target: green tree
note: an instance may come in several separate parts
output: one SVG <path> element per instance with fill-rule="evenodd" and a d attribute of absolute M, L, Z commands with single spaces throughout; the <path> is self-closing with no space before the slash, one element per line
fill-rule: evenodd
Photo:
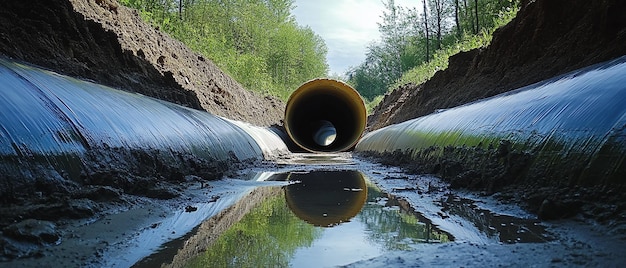
<path fill-rule="evenodd" d="M 365 99 L 369 101 L 386 91 L 386 86 L 400 78 L 402 73 L 424 60 L 419 58 L 421 54 L 421 42 L 422 30 L 420 24 L 414 24 L 419 17 L 416 9 L 407 9 L 396 5 L 393 0 L 384 2 L 385 9 L 382 16 L 382 22 L 378 24 L 379 30 L 381 34 L 381 41 L 368 46 L 365 62 L 349 71 L 348 78 Z"/>
<path fill-rule="evenodd" d="M 462 4 L 459 0 L 421 0 L 422 8 L 421 12 L 416 9 L 407 9 L 396 5 L 393 0 L 384 1 L 384 9 L 379 29 L 382 41 L 369 45 L 364 62 L 350 70 L 347 76 L 351 84 L 369 101 L 376 100 L 378 96 L 387 92 L 389 87 L 396 84 L 400 80 L 421 83 L 437 71 L 447 67 L 447 57 L 453 53 L 483 45 L 491 39 L 485 37 L 485 33 L 490 34 L 494 29 L 513 17 L 519 0 L 477 0 L 473 1 L 463 0 Z M 414 79 L 404 79 L 408 72 Z M 430 50 L 434 47 L 435 51 Z"/>
<path fill-rule="evenodd" d="M 291 14 L 294 4 L 294 0 L 120 0 L 122 4 L 140 10 L 143 18 L 214 62 L 248 89 L 278 96 L 285 99 L 302 83 L 313 78 L 327 75 L 328 67 L 326 60 L 327 49 L 322 39 L 309 28 L 299 26 Z"/>
<path fill-rule="evenodd" d="M 436 45 L 436 49 L 442 49 L 442 41 L 443 35 L 448 33 L 450 28 L 447 22 L 450 17 L 450 12 L 451 10 L 449 0 L 429 0 L 430 9 L 433 14 L 429 17 L 434 19 L 433 24 L 436 28 L 435 27 L 435 32 L 437 39 Z"/>

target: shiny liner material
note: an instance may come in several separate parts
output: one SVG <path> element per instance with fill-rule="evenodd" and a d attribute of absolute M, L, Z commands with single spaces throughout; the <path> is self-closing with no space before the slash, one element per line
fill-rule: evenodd
<path fill-rule="evenodd" d="M 471 148 L 486 151 L 497 148 L 501 151 L 513 151 L 530 156 L 526 167 L 516 172 L 525 172 L 532 176 L 534 171 L 541 170 L 537 174 L 566 179 L 569 184 L 626 183 L 626 166 L 624 162 L 626 155 L 626 56 L 576 71 L 503 94 L 386 127 L 366 134 L 355 148 L 357 152 L 398 153 L 409 154 L 411 158 L 425 161 L 446 159 L 446 152 L 461 148 L 465 150 Z M 468 163 L 480 167 L 481 163 Z M 474 159 L 481 162 L 485 159 Z"/>

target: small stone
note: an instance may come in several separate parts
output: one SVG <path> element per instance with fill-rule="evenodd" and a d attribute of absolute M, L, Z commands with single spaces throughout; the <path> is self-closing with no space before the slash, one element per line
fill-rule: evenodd
<path fill-rule="evenodd" d="M 188 213 L 192 212 L 197 211 L 198 208 L 193 206 L 188 205 L 188 206 L 185 207 L 185 212 L 189 212 Z"/>
<path fill-rule="evenodd" d="M 28 219 L 23 221 L 10 225 L 3 229 L 3 233 L 9 237 L 18 240 L 26 241 L 42 245 L 55 244 L 60 243 L 60 234 L 56 231 L 56 226 L 53 222 L 32 219 Z"/>

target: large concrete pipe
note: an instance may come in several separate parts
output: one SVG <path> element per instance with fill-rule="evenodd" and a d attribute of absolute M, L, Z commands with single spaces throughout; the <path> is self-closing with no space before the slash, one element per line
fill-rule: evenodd
<path fill-rule="evenodd" d="M 305 83 L 292 93 L 286 105 L 284 124 L 287 132 L 291 139 L 300 147 L 311 152 L 328 152 L 345 151 L 353 148 L 359 140 L 366 126 L 366 109 L 362 98 L 356 90 L 341 81 L 329 79 L 316 79 Z"/>

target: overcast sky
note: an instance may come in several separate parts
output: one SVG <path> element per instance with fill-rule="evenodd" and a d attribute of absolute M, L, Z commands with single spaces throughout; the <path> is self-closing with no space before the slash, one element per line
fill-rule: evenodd
<path fill-rule="evenodd" d="M 313 31 L 324 39 L 328 50 L 327 59 L 330 69 L 330 74 L 338 74 L 342 75 L 352 66 L 356 66 L 364 60 L 367 46 L 379 38 L 377 22 L 382 21 L 381 16 L 384 8 L 382 0 L 295 0 L 295 8 L 292 13 L 300 26 L 309 25 Z M 396 5 L 407 7 L 417 6 L 420 1 L 416 0 L 396 0 Z"/>

